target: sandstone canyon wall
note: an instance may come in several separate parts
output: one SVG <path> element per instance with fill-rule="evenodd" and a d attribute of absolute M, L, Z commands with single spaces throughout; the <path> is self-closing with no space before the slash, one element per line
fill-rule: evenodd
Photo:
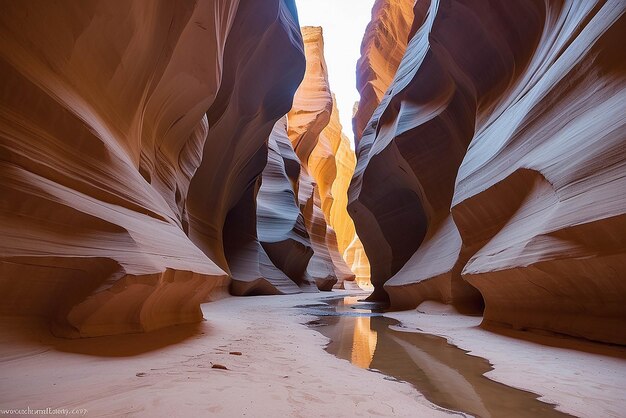
<path fill-rule="evenodd" d="M 189 216 L 189 235 L 192 241 L 232 277 L 231 292 L 235 294 L 276 293 L 276 286 L 282 287 L 284 293 L 296 291 L 293 285 L 288 286 L 284 276 L 275 271 L 257 237 L 257 196 L 261 181 L 260 176 L 268 159 L 267 142 L 275 124 L 291 107 L 294 92 L 302 79 L 305 65 L 299 26 L 295 12 L 282 1 L 262 5 L 250 0 L 240 5 L 235 22 L 240 31 L 227 39 L 224 57 L 224 74 L 218 94 L 207 113 L 210 129 L 205 143 L 202 161 L 191 182 L 187 205 Z M 272 284 L 272 277 L 280 278 L 278 282 Z"/>
<path fill-rule="evenodd" d="M 354 225 L 346 210 L 348 184 L 354 170 L 355 157 L 349 146 L 349 140 L 342 134 L 336 106 L 330 90 L 324 54 L 322 29 L 318 27 L 306 27 L 302 29 L 306 62 L 304 78 L 296 92 L 293 105 L 288 115 L 276 122 L 267 140 L 267 147 L 260 146 L 259 153 L 267 152 L 265 167 L 257 182 L 249 189 L 243 208 L 230 211 L 226 220 L 236 228 L 221 233 L 224 238 L 224 253 L 232 278 L 231 293 L 241 295 L 294 293 L 304 291 L 331 290 L 334 286 L 343 287 L 345 281 L 354 281 L 356 275 L 350 270 L 353 265 L 359 269 L 361 281 L 367 280 L 367 260 L 356 236 Z M 342 255 L 351 244 L 356 250 L 349 267 Z M 222 168 L 206 178 L 210 179 L 226 169 Z M 238 139 L 242 132 L 234 131 Z M 251 213 L 256 209 L 256 220 Z"/>
<path fill-rule="evenodd" d="M 310 274 L 320 288 L 330 289 L 335 281 L 340 287 L 355 280 L 354 269 L 360 272 L 359 281 L 368 281 L 367 259 L 362 250 L 357 254 L 361 257 L 347 258 L 347 251 L 351 244 L 358 253 L 360 244 L 352 220 L 346 211 L 348 183 L 355 166 L 355 158 L 347 137 L 343 134 L 335 99 L 330 89 L 324 53 L 324 43 L 322 29 L 318 27 L 303 27 L 302 31 L 307 61 L 307 67 L 303 81 L 295 95 L 293 108 L 288 115 L 288 134 L 294 149 L 302 165 L 302 169 L 297 186 L 299 202 L 314 250 L 309 267 Z"/>
<path fill-rule="evenodd" d="M 287 134 L 287 120 L 286 116 L 276 123 L 268 141 L 268 154 L 267 163 L 262 175 L 262 182 L 257 199 L 257 230 L 262 249 L 270 259 L 265 268 L 273 269 L 277 277 L 269 282 L 282 293 L 289 293 L 313 289 L 313 283 L 306 270 L 313 255 L 313 249 L 296 196 L 294 188 L 300 175 L 300 162 L 295 154 Z M 283 283 L 277 282 L 277 278 L 283 278 Z M 265 277 L 273 277 L 265 273 Z M 276 293 L 270 291 L 262 293 Z"/>
<path fill-rule="evenodd" d="M 353 129 L 356 144 L 360 141 L 367 124 L 392 81 L 404 54 L 407 44 L 414 16 L 413 10 L 414 0 L 376 0 L 372 10 L 372 18 L 366 29 L 361 47 L 361 57 L 357 63 L 357 86 L 361 99 L 358 103 L 353 119 Z"/>
<path fill-rule="evenodd" d="M 256 195 L 268 152 L 266 144 L 274 125 L 291 107 L 292 97 L 304 73 L 304 56 L 294 3 L 289 0 L 276 0 L 260 3 L 250 0 L 161 2 L 88 0 L 77 2 L 2 1 L 0 5 L 0 230 L 0 292 L 4 298 L 0 314 L 43 316 L 52 319 L 57 334 L 73 337 L 145 331 L 173 324 L 201 320 L 199 304 L 229 286 L 231 275 L 237 283 L 248 283 L 263 277 L 267 258 L 256 236 Z"/>
<path fill-rule="evenodd" d="M 394 308 L 413 308 L 425 300 L 437 300 L 470 309 L 485 305 L 484 322 L 504 324 L 518 328 L 540 329 L 607 342 L 625 344 L 626 300 L 626 63 L 621 44 L 626 30 L 624 1 L 528 1 L 516 2 L 417 1 L 407 50 L 390 85 L 367 124 L 357 148 L 357 167 L 351 184 L 349 209 L 370 259 L 376 298 L 389 297 Z M 359 69 L 359 77 L 373 78 L 370 73 L 388 74 L 372 65 L 370 70 Z M 365 93 L 359 107 L 365 109 L 378 100 Z M 394 38 L 380 30 L 380 37 Z"/>

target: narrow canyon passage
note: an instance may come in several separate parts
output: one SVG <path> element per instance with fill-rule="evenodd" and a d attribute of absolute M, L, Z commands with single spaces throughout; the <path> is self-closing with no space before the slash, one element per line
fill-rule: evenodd
<path fill-rule="evenodd" d="M 626 406 L 626 61 L 622 45 L 626 35 L 626 3 L 622 0 L 539 0 L 478 2 L 470 0 L 217 0 L 145 1 L 65 0 L 58 2 L 0 0 L 0 371 L 0 415 L 177 416 L 332 416 L 623 417 Z"/>

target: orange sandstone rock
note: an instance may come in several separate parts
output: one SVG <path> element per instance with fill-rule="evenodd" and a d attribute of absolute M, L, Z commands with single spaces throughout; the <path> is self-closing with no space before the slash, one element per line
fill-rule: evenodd
<path fill-rule="evenodd" d="M 353 281 L 355 276 L 343 257 L 343 253 L 355 237 L 354 225 L 346 210 L 348 183 L 354 169 L 354 155 L 349 146 L 349 140 L 343 134 L 338 112 L 328 84 L 328 78 L 323 53 L 323 37 L 321 28 L 305 26 L 302 30 L 307 60 L 307 70 L 303 81 L 296 94 L 293 107 L 288 116 L 289 124 L 288 132 L 296 153 L 302 162 L 302 171 L 299 178 L 298 189 L 299 202 L 314 251 L 308 270 L 310 275 L 322 289 L 329 289 L 334 285 L 341 286 L 344 280 Z M 364 262 L 365 258 L 359 258 L 360 262 Z"/>
<path fill-rule="evenodd" d="M 392 81 L 405 52 L 414 15 L 413 10 L 414 0 L 376 0 L 372 10 L 372 18 L 366 29 L 361 46 L 361 56 L 357 63 L 357 89 L 362 97 L 356 106 L 354 117 L 352 121 L 355 138 L 355 143 L 359 143 L 368 122 Z"/>
<path fill-rule="evenodd" d="M 47 316 L 54 321 L 56 334 L 73 337 L 147 331 L 174 324 L 198 321 L 202 317 L 199 304 L 228 287 L 230 267 L 222 250 L 223 235 L 209 236 L 198 224 L 211 224 L 222 234 L 226 215 L 245 197 L 254 200 L 255 177 L 264 167 L 264 143 L 275 121 L 290 109 L 292 96 L 305 68 L 294 6 L 283 0 L 267 2 L 261 7 L 249 1 L 232 1 L 161 3 L 86 0 L 79 2 L 3 2 L 0 18 L 0 226 L 0 291 L 5 299 L 0 313 Z M 232 122 L 263 108 L 264 119 L 242 126 Z M 248 140 L 235 143 L 223 134 L 228 131 Z M 189 231 L 205 252 L 188 239 Z M 254 83 L 244 75 L 255 69 Z M 255 131 L 261 137 L 248 138 L 243 134 Z M 278 45 L 275 57 L 267 53 Z M 259 82 L 260 67 L 266 76 Z M 245 93 L 246 102 L 236 100 Z"/>
<path fill-rule="evenodd" d="M 306 59 L 306 70 L 304 78 L 297 90 L 293 102 L 293 106 L 288 115 L 288 134 L 298 158 L 307 170 L 308 158 L 317 144 L 319 135 L 329 122 L 333 104 L 332 97 L 328 81 L 327 67 L 324 56 L 324 41 L 321 27 L 301 27 Z"/>

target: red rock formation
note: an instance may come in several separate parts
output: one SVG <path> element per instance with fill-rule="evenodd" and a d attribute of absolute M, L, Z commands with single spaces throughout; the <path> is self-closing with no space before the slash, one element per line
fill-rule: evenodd
<path fill-rule="evenodd" d="M 0 229 L 4 238 L 0 243 L 0 288 L 5 300 L 0 313 L 39 315 L 54 319 L 58 335 L 89 336 L 142 331 L 202 319 L 198 303 L 229 284 L 221 235 L 227 214 L 232 208 L 245 212 L 249 201 L 254 206 L 255 179 L 266 163 L 264 143 L 275 121 L 290 108 L 292 95 L 305 69 L 294 5 L 282 0 L 263 3 L 262 7 L 251 1 L 230 1 L 167 3 L 85 1 L 77 2 L 3 2 L 0 18 L 0 197 Z M 186 236 L 188 229 L 205 252 L 200 251 Z M 261 110 L 262 116 L 252 121 L 244 118 Z M 227 133 L 246 140 L 228 140 Z"/>
<path fill-rule="evenodd" d="M 298 180 L 297 188 L 299 204 L 314 252 L 308 265 L 307 272 L 321 290 L 330 290 L 338 280 L 330 253 L 326 243 L 326 236 L 328 227 L 322 211 L 318 187 L 310 173 L 310 169 L 308 165 L 309 157 L 318 144 L 320 134 L 329 123 L 332 110 L 332 98 L 328 81 L 327 69 L 324 57 L 324 42 L 321 27 L 303 27 L 302 32 L 307 63 L 304 79 L 296 92 L 292 109 L 288 115 L 288 134 L 294 149 L 302 165 Z"/>
<path fill-rule="evenodd" d="M 343 280 L 353 281 L 355 276 L 342 256 L 348 246 L 355 238 L 356 233 L 353 222 L 347 212 L 347 191 L 350 179 L 354 171 L 355 157 L 349 145 L 349 139 L 343 134 L 335 99 L 333 94 L 333 105 L 329 124 L 324 129 L 317 138 L 317 143 L 310 155 L 308 161 L 308 166 L 317 186 L 319 201 L 318 207 L 322 210 L 327 229 L 325 236 L 326 245 L 330 250 L 330 256 L 341 287 Z"/>
<path fill-rule="evenodd" d="M 478 288 L 486 304 L 485 321 L 508 324 L 520 328 L 537 328 L 609 342 L 626 343 L 619 331 L 626 320 L 626 309 L 620 302 L 626 294 L 618 272 L 626 269 L 626 247 L 624 243 L 626 211 L 626 170 L 624 57 L 617 41 L 625 29 L 623 2 L 567 2 L 482 4 L 469 2 L 417 2 L 416 18 L 427 17 L 416 29 L 389 92 L 377 109 L 358 148 L 358 164 L 351 188 L 351 212 L 372 264 L 373 281 L 380 297 L 383 282 L 395 308 L 411 308 L 429 298 L 460 305 L 480 301 L 467 282 Z"/>
<path fill-rule="evenodd" d="M 480 290 L 486 302 L 485 321 L 508 324 L 516 328 L 542 329 L 612 343 L 625 344 L 626 298 L 626 124 L 626 58 L 623 52 L 623 40 L 626 33 L 626 5 L 620 1 L 608 2 L 573 2 L 548 9 L 541 40 L 525 70 L 490 111 L 478 121 L 474 137 L 458 173 L 452 209 L 464 246 L 476 249 L 462 271 L 463 278 Z"/>
<path fill-rule="evenodd" d="M 307 68 L 304 79 L 296 94 L 293 107 L 288 116 L 289 124 L 289 136 L 302 165 L 298 186 L 298 197 L 301 209 L 314 251 L 308 270 L 320 289 L 329 290 L 335 285 L 342 287 L 343 280 L 352 281 L 356 278 L 344 259 L 343 254 L 355 237 L 354 225 L 346 210 L 348 181 L 354 169 L 354 155 L 349 146 L 349 140 L 343 135 L 337 108 L 330 90 L 323 52 L 324 43 L 321 27 L 306 27 L 302 29 L 307 60 Z M 366 263 L 366 257 L 359 257 L 358 263 Z"/>
<path fill-rule="evenodd" d="M 366 29 L 361 48 L 361 56 L 357 63 L 357 86 L 361 99 L 357 104 L 352 123 L 355 137 L 355 144 L 359 142 L 369 120 L 382 99 L 385 92 L 391 83 L 406 49 L 411 25 L 414 20 L 413 7 L 415 0 L 376 0 L 372 10 L 372 18 Z"/>
<path fill-rule="evenodd" d="M 306 59 L 306 70 L 303 82 L 299 86 L 294 98 L 293 106 L 288 115 L 288 134 L 298 158 L 307 169 L 308 159 L 316 145 L 320 134 L 330 121 L 330 117 L 332 110 L 332 97 L 328 81 L 328 74 L 324 54 L 324 41 L 321 27 L 301 27 Z"/>

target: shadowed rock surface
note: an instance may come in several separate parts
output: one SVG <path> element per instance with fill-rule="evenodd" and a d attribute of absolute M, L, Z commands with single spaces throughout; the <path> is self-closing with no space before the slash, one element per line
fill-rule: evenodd
<path fill-rule="evenodd" d="M 429 298 L 471 309 L 485 303 L 484 320 L 520 328 L 542 329 L 606 342 L 625 344 L 622 328 L 626 322 L 626 287 L 620 273 L 626 270 L 626 192 L 626 122 L 625 61 L 618 42 L 625 32 L 623 1 L 564 2 L 438 2 L 418 1 L 415 5 L 415 20 L 405 55 L 390 86 L 370 120 L 357 147 L 357 166 L 350 190 L 350 211 L 370 259 L 376 298 L 390 297 L 393 308 L 413 308 Z"/>
<path fill-rule="evenodd" d="M 224 75 L 218 95 L 207 113 L 210 127 L 204 149 L 202 161 L 191 183 L 188 204 L 190 219 L 189 234 L 193 242 L 230 274 L 233 281 L 231 291 L 235 294 L 249 293 L 248 288 L 266 280 L 262 266 L 268 267 L 257 237 L 256 218 L 256 199 L 260 182 L 260 175 L 267 162 L 267 140 L 275 124 L 291 107 L 294 92 L 302 78 L 304 67 L 304 58 L 298 21 L 292 10 L 293 3 L 281 0 L 267 3 L 262 6 L 253 1 L 242 2 L 233 25 L 239 35 L 228 37 L 224 59 Z"/>
<path fill-rule="evenodd" d="M 299 177 L 300 169 L 300 162 L 291 147 L 291 143 L 287 135 L 287 118 L 284 117 L 276 123 L 268 141 L 268 160 L 262 175 L 262 184 L 257 197 L 257 226 L 258 236 L 262 246 L 274 266 L 278 267 L 277 271 L 278 277 L 264 277 L 283 292 L 296 291 L 300 290 L 297 285 L 307 288 L 311 285 L 307 272 L 307 267 L 313 254 L 313 250 L 295 194 L 293 182 Z M 289 279 L 283 283 L 285 278 Z"/>

